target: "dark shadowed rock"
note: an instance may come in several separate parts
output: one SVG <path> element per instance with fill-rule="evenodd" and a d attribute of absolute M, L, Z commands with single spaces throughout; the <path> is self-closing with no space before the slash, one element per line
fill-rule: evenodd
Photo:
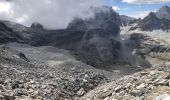
<path fill-rule="evenodd" d="M 31 28 L 39 29 L 43 29 L 43 25 L 39 24 L 41 23 L 35 22 L 33 24 L 32 22 Z"/>
<path fill-rule="evenodd" d="M 135 18 L 124 15 L 121 15 L 120 18 L 121 22 L 121 26 L 125 26 L 129 25 L 135 20 L 137 20 Z"/>
<path fill-rule="evenodd" d="M 140 26 L 142 30 L 147 31 L 158 30 L 159 29 L 166 30 L 170 29 L 170 20 L 166 19 L 159 19 L 155 13 L 151 12 L 148 16 L 143 19 L 141 23 L 139 23 L 139 27 Z"/>
<path fill-rule="evenodd" d="M 120 57 L 121 45 L 118 38 L 119 37 L 120 27 L 120 22 L 119 15 L 115 12 L 113 11 L 111 7 L 107 7 L 106 6 L 102 7 L 96 8 L 91 8 L 94 13 L 94 17 L 87 19 L 76 18 L 68 25 L 67 29 L 63 30 L 58 30 L 44 31 L 43 33 L 44 35 L 36 33 L 33 37 L 34 45 L 38 46 L 41 45 L 51 45 L 62 48 L 75 51 L 76 53 L 80 58 L 82 60 L 90 65 L 94 66 L 95 67 L 100 67 L 106 65 L 118 63 Z"/>
<path fill-rule="evenodd" d="M 169 19 L 170 21 L 170 7 L 168 6 L 164 6 L 160 8 L 156 13 L 157 17 L 161 19 Z"/>
<path fill-rule="evenodd" d="M 68 26 L 67 29 L 72 30 L 87 30 L 100 29 L 105 31 L 105 33 L 110 34 L 118 35 L 119 33 L 120 19 L 118 13 L 117 13 L 110 7 L 104 6 L 102 7 L 93 7 L 90 9 L 94 12 L 94 16 L 88 19 L 75 18 Z"/>
<path fill-rule="evenodd" d="M 164 6 L 161 8 L 156 12 L 152 12 L 148 14 L 149 15 L 144 18 L 144 19 L 134 22 L 138 24 L 137 26 L 131 28 L 130 30 L 134 30 L 138 28 L 142 30 L 143 31 L 149 31 L 158 30 L 162 30 L 166 31 L 170 30 L 170 7 L 166 6 Z"/>
<path fill-rule="evenodd" d="M 3 44 L 1 43 L 15 42 L 22 42 L 22 38 L 18 33 L 14 32 L 11 28 L 7 27 L 4 23 L 0 21 L 0 43 Z"/>

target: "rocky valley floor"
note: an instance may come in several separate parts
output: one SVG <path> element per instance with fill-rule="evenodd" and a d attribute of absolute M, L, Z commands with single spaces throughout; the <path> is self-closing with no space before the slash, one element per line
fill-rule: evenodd
<path fill-rule="evenodd" d="M 0 50 L 0 69 L 1 67 L 0 74 L 0 100 L 169 100 L 170 86 L 170 54 L 168 51 L 160 52 L 151 52 L 144 55 L 149 63 L 153 66 L 150 68 L 144 68 L 133 66 L 126 64 L 112 66 L 101 69 L 96 68 L 91 66 L 84 63 L 79 59 L 74 56 L 74 53 L 63 49 L 59 49 L 54 47 L 48 46 L 35 47 L 23 44 L 13 43 L 1 45 Z M 168 99 L 162 99 L 166 97 Z"/>

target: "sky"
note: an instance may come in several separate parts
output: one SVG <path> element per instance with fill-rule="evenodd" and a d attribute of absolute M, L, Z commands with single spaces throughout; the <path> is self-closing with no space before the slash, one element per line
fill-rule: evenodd
<path fill-rule="evenodd" d="M 137 18 L 142 18 L 146 16 L 146 14 L 147 16 L 149 12 L 154 12 L 156 11 L 161 7 L 166 5 L 170 7 L 170 0 L 103 0 L 103 4 L 106 5 L 112 6 L 114 10 L 115 9 L 119 14 L 124 15 L 126 15 Z"/>
<path fill-rule="evenodd" d="M 92 11 L 89 8 L 92 6 L 98 6 L 105 5 L 110 6 L 117 12 L 122 15 L 125 15 L 137 18 L 141 17 L 141 18 L 145 17 L 148 13 L 152 11 L 154 12 L 164 5 L 166 5 L 170 6 L 170 0 L 0 0 L 0 19 L 3 20 L 7 20 L 15 22 L 22 24 L 26 26 L 30 26 L 33 22 L 38 22 L 47 27 L 48 28 L 58 29 L 59 28 L 66 28 L 69 23 L 76 17 L 80 17 L 84 19 L 89 18 L 94 16 Z"/>

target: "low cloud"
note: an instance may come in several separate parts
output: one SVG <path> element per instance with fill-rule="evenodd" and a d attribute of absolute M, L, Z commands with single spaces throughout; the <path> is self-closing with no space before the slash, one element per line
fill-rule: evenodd
<path fill-rule="evenodd" d="M 135 18 L 143 18 L 147 16 L 151 11 L 139 11 L 133 14 L 132 14 L 127 15 Z"/>
<path fill-rule="evenodd" d="M 161 3 L 170 2 L 170 0 L 122 0 L 122 2 L 124 2 L 132 4 L 148 4 Z"/>
<path fill-rule="evenodd" d="M 117 6 L 112 6 L 112 9 L 116 11 L 121 9 Z"/>
<path fill-rule="evenodd" d="M 13 21 L 16 22 L 29 26 L 34 22 L 39 22 L 45 26 L 45 27 L 52 28 L 65 28 L 71 20 L 75 17 L 88 18 L 93 16 L 93 13 L 88 9 L 92 6 L 100 6 L 101 4 L 100 0 L 0 0 L 0 19 Z"/>

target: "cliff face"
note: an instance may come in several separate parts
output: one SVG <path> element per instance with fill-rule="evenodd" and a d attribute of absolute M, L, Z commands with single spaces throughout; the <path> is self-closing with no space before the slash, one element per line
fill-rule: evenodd
<path fill-rule="evenodd" d="M 85 19 L 76 18 L 69 24 L 67 29 L 63 30 L 44 31 L 45 35 L 35 34 L 37 35 L 33 36 L 33 41 L 36 41 L 34 45 L 51 45 L 62 48 L 75 51 L 79 58 L 85 62 L 95 67 L 99 67 L 107 65 L 112 64 L 118 63 L 119 57 L 120 59 L 121 44 L 119 41 L 119 35 L 120 27 L 119 29 L 120 22 L 119 15 L 115 12 L 113 11 L 111 7 L 102 7 L 100 8 L 90 8 L 92 9 L 94 13 L 94 17 L 93 18 Z"/>
<path fill-rule="evenodd" d="M 134 21 L 138 19 L 136 19 L 125 15 L 121 15 L 120 18 L 121 22 L 121 26 L 127 26 L 133 23 L 134 22 L 136 22 Z"/>
<path fill-rule="evenodd" d="M 91 9 L 93 13 L 94 11 L 94 15 L 93 17 L 88 19 L 84 19 L 76 18 L 69 24 L 67 29 L 76 30 L 90 30 L 99 29 L 104 30 L 107 34 L 118 35 L 120 30 L 119 28 L 120 24 L 120 19 L 118 14 L 114 11 L 113 10 L 111 7 L 103 6 L 104 7 L 92 8 Z"/>
<path fill-rule="evenodd" d="M 140 26 L 142 30 L 147 31 L 157 30 L 160 29 L 165 30 L 169 30 L 170 28 L 170 20 L 168 19 L 163 18 L 163 19 L 158 18 L 158 17 L 155 13 L 151 13 L 140 22 L 142 23 L 139 23 L 139 28 Z"/>
<path fill-rule="evenodd" d="M 141 31 L 146 31 L 161 30 L 166 31 L 170 30 L 170 7 L 166 6 L 162 6 L 164 7 L 161 7 L 158 11 L 149 13 L 148 16 L 147 15 L 144 19 L 136 21 L 135 23 L 139 24 L 137 25 L 136 26 L 131 28 L 130 30 L 133 30 L 138 29 L 136 28 L 143 30 Z"/>
<path fill-rule="evenodd" d="M 15 42 L 22 42 L 22 37 L 17 33 L 10 28 L 6 26 L 3 22 L 0 22 L 0 43 L 3 44 L 1 43 Z"/>
<path fill-rule="evenodd" d="M 119 40 L 120 24 L 120 19 L 118 14 L 110 7 L 102 6 L 104 7 L 99 7 L 97 8 L 93 7 L 90 9 L 94 12 L 94 16 L 92 18 L 86 19 L 76 18 L 68 25 L 67 29 L 59 30 L 50 30 L 44 29 L 42 25 L 38 23 L 34 23 L 29 27 L 25 27 L 21 25 L 12 23 L 3 22 L 7 29 L 8 27 L 12 30 L 8 32 L 14 31 L 12 32 L 16 34 L 15 35 L 19 34 L 19 35 L 16 40 L 17 43 L 17 39 L 22 38 L 24 43 L 29 44 L 36 46 L 40 46 L 51 45 L 57 47 L 74 51 L 78 56 L 80 59 L 89 64 L 95 67 L 99 67 L 111 64 L 119 63 L 118 62 L 121 58 L 120 53 L 121 55 L 121 44 Z M 9 42 L 14 42 L 11 40 L 9 40 Z M 3 38 L 6 40 L 8 39 Z"/>

